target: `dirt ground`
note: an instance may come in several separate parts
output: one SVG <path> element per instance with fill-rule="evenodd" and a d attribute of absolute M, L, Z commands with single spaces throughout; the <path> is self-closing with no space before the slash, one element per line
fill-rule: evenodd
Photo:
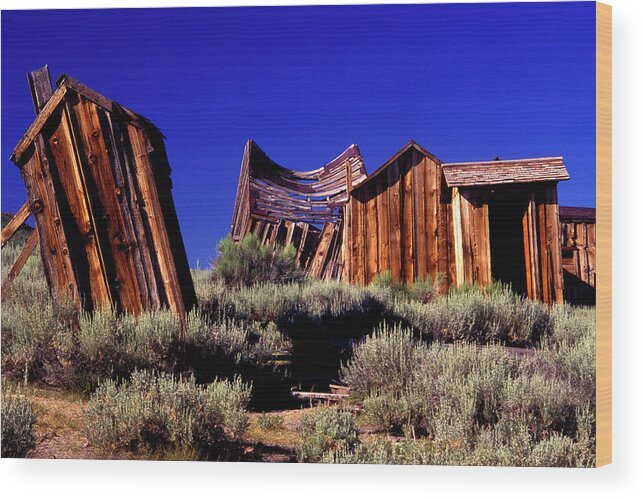
<path fill-rule="evenodd" d="M 88 400 L 79 394 L 54 388 L 38 387 L 32 389 L 32 397 L 36 414 L 36 447 L 28 454 L 29 458 L 46 459 L 156 459 L 152 456 L 122 451 L 112 452 L 92 447 L 82 432 L 83 414 Z M 260 413 L 249 413 L 249 426 L 243 445 L 243 460 L 266 462 L 295 462 L 295 448 L 298 438 L 298 428 L 301 415 L 311 409 L 293 409 L 270 412 L 283 418 L 283 426 L 275 430 L 262 430 L 257 422 Z"/>

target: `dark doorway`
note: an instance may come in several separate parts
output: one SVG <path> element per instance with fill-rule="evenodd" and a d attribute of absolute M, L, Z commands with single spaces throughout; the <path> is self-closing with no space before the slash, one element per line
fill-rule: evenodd
<path fill-rule="evenodd" d="M 498 281 L 511 286 L 514 292 L 523 295 L 527 294 L 526 272 L 522 222 L 528 203 L 525 194 L 519 193 L 496 191 L 489 196 L 489 229 L 491 260 L 491 271 L 493 280 Z"/>

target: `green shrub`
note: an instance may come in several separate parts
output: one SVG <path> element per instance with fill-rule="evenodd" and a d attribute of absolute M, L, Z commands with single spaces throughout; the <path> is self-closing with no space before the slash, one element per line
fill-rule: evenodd
<path fill-rule="evenodd" d="M 320 323 L 324 321 L 367 316 L 381 313 L 381 305 L 370 290 L 355 285 L 346 285 L 331 281 L 311 280 L 301 283 L 279 284 L 263 284 L 235 289 L 218 289 L 216 296 L 210 295 L 209 309 L 218 311 L 227 316 L 248 321 L 273 322 L 280 324 L 290 324 L 298 322 L 309 322 Z"/>
<path fill-rule="evenodd" d="M 434 459 L 431 450 L 431 444 L 425 440 L 419 440 L 405 439 L 399 442 L 395 442 L 380 436 L 378 436 L 367 442 L 360 442 L 351 449 L 342 447 L 332 452 L 328 452 L 322 457 L 322 462 L 338 464 L 394 464 L 398 465 L 407 464 L 434 464 Z"/>
<path fill-rule="evenodd" d="M 354 350 L 353 358 L 342 369 L 342 379 L 350 385 L 352 396 L 362 403 L 366 419 L 381 431 L 405 434 L 408 438 L 421 440 L 430 445 L 414 458 L 421 463 L 532 466 L 592 466 L 595 461 L 595 398 L 591 373 L 596 362 L 587 349 L 593 336 L 580 340 L 572 347 L 565 341 L 560 344 L 548 342 L 542 350 L 518 358 L 499 345 L 481 347 L 465 343 L 428 345 L 416 339 L 409 329 L 383 325 Z M 341 451 L 329 459 L 341 462 L 364 458 L 371 462 L 400 462 L 392 446 L 370 448 L 366 445 L 350 452 Z"/>
<path fill-rule="evenodd" d="M 17 458 L 26 456 L 29 450 L 35 447 L 35 440 L 34 431 L 35 417 L 32 405 L 31 403 L 20 390 L 8 388 L 3 382 L 1 401 L 1 451 L 2 457 L 8 458 L 9 457 Z"/>
<path fill-rule="evenodd" d="M 175 348 L 180 332 L 180 322 L 174 314 L 167 310 L 145 312 L 136 317 L 128 314 L 122 315 L 116 313 L 110 308 L 96 309 L 93 313 L 82 313 L 79 321 L 78 342 L 80 353 L 90 371 L 100 376 L 108 376 L 112 374 L 126 374 L 136 369 L 156 368 L 162 370 L 171 370 L 172 364 L 170 354 Z"/>
<path fill-rule="evenodd" d="M 284 424 L 284 419 L 280 414 L 261 413 L 257 418 L 257 423 L 260 428 L 265 431 L 276 430 L 282 429 Z"/>
<path fill-rule="evenodd" d="M 245 409 L 250 396 L 250 387 L 237 379 L 233 381 L 216 381 L 206 386 L 198 386 L 193 377 L 186 379 L 160 373 L 137 371 L 131 375 L 131 380 L 119 384 L 110 380 L 99 386 L 90 399 L 85 415 L 85 434 L 93 445 L 115 449 L 143 450 L 150 452 L 181 448 L 190 448 L 207 458 L 227 458 L 233 453 L 247 427 L 248 418 Z"/>
<path fill-rule="evenodd" d="M 375 275 L 372 282 L 372 286 L 376 288 L 382 288 L 391 291 L 395 297 L 423 303 L 427 303 L 438 296 L 442 281 L 442 275 L 439 273 L 434 281 L 430 275 L 423 279 L 418 277 L 412 284 L 407 284 L 394 280 L 390 271 L 387 270 L 380 274 Z"/>
<path fill-rule="evenodd" d="M 237 364 L 244 362 L 262 365 L 267 364 L 274 352 L 288 350 L 290 345 L 273 323 L 250 325 L 225 317 L 213 321 L 197 309 L 190 312 L 187 317 L 187 327 L 182 335 L 179 319 L 168 310 L 141 313 L 137 319 L 130 315 L 117 315 L 110 308 L 81 315 L 78 337 L 79 353 L 86 369 L 98 376 L 127 375 L 134 370 L 154 368 L 161 371 L 172 372 L 179 366 L 188 367 L 191 360 L 226 358 Z"/>
<path fill-rule="evenodd" d="M 410 299 L 422 303 L 428 303 L 438 296 L 443 277 L 439 273 L 434 281 L 431 276 L 428 276 L 424 279 L 418 278 L 413 283 L 408 286 L 408 295 Z"/>
<path fill-rule="evenodd" d="M 415 366 L 420 362 L 422 355 L 426 349 L 418 347 L 411 330 L 397 325 L 391 327 L 382 323 L 367 339 L 355 347 L 352 360 L 340 370 L 344 382 L 351 386 L 352 393 L 358 396 L 365 397 L 378 390 L 385 390 L 389 393 L 397 393 L 402 391 L 406 386 Z"/>
<path fill-rule="evenodd" d="M 31 380 L 38 379 L 53 383 L 61 381 L 69 375 L 64 364 L 73 353 L 73 338 L 71 332 L 74 313 L 72 303 L 64 300 L 57 301 L 47 297 L 36 306 L 24 306 L 13 301 L 2 304 L 2 361 L 3 373 L 9 377 L 16 379 L 26 378 Z"/>
<path fill-rule="evenodd" d="M 272 248 L 263 244 L 255 234 L 247 234 L 240 244 L 235 244 L 230 236 L 220 241 L 217 247 L 219 254 L 214 263 L 213 272 L 213 277 L 229 286 L 247 286 L 257 283 L 284 283 L 302 279 L 302 273 L 298 269 L 296 263 L 296 251 L 294 246 Z"/>
<path fill-rule="evenodd" d="M 319 406 L 312 411 L 303 415 L 300 424 L 300 441 L 296 447 L 297 458 L 299 462 L 317 462 L 326 456 L 342 449 L 350 452 L 358 442 L 358 432 L 353 415 L 349 412 L 339 410 L 329 406 Z"/>
<path fill-rule="evenodd" d="M 447 342 L 451 342 L 464 340 L 481 344 L 499 342 L 516 346 L 536 346 L 544 337 L 551 336 L 553 329 L 553 322 L 547 306 L 521 297 L 504 288 L 490 293 L 474 290 L 465 292 L 451 293 L 447 296 L 439 296 L 426 303 L 407 300 L 395 300 L 391 307 L 391 314 L 406 322 L 427 337 Z"/>

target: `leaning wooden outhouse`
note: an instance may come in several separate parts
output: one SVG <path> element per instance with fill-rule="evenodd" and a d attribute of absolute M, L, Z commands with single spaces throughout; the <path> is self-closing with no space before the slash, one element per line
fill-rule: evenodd
<path fill-rule="evenodd" d="M 195 303 L 195 293 L 171 191 L 170 169 L 161 132 L 147 119 L 88 88 L 71 77 L 62 75 L 53 92 L 46 67 L 29 75 L 37 117 L 17 145 L 11 158 L 19 167 L 28 195 L 27 207 L 35 220 L 46 279 L 53 292 L 69 296 L 78 304 L 90 309 L 109 304 L 118 310 L 134 313 L 166 307 L 183 316 Z"/>

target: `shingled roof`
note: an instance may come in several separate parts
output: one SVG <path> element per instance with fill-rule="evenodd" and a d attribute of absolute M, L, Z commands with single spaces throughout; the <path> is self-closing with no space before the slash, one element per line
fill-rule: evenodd
<path fill-rule="evenodd" d="M 482 162 L 448 163 L 444 164 L 443 168 L 446 181 L 449 187 L 464 187 L 494 185 L 518 183 L 526 183 L 568 180 L 569 175 L 563 163 L 562 157 L 548 157 L 544 158 L 536 158 L 509 160 L 502 160 Z"/>
<path fill-rule="evenodd" d="M 577 222 L 596 223 L 596 209 L 594 208 L 579 207 L 559 206 L 559 217 L 562 222 Z"/>

